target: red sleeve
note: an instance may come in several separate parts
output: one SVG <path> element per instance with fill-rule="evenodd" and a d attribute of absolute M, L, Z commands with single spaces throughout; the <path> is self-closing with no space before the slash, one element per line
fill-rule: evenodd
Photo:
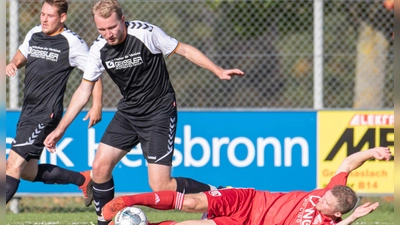
<path fill-rule="evenodd" d="M 329 183 L 326 187 L 326 189 L 331 189 L 336 185 L 346 185 L 347 181 L 347 180 L 349 173 L 345 172 L 342 172 L 338 174 L 331 178 L 330 182 Z"/>

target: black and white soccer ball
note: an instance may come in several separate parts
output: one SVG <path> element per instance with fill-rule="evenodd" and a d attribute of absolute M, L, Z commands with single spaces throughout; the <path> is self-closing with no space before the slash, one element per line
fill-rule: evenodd
<path fill-rule="evenodd" d="M 115 225 L 148 225 L 148 221 L 146 216 L 144 212 L 139 208 L 130 206 L 132 207 L 127 207 L 118 212 L 116 216 L 115 217 Z"/>

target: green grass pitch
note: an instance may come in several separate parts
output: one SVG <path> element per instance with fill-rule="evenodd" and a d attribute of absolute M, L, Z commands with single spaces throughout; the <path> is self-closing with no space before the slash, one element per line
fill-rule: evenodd
<path fill-rule="evenodd" d="M 93 205 L 87 208 L 83 206 L 83 200 L 79 197 L 22 197 L 20 204 L 20 214 L 13 214 L 9 209 L 8 205 L 6 209 L 6 225 L 26 225 L 30 224 L 51 225 L 60 225 L 67 224 L 82 225 L 86 224 L 91 225 L 97 225 Z M 368 201 L 373 202 L 380 201 L 380 205 L 376 211 L 356 221 L 353 225 L 359 224 L 362 225 L 394 225 L 394 199 L 392 195 L 387 197 L 363 197 L 358 204 L 362 204 Z M 179 221 L 197 219 L 201 218 L 201 213 L 188 213 L 176 211 L 175 210 L 163 211 L 156 210 L 144 207 L 141 207 L 150 221 L 155 222 L 166 220 L 172 220 Z"/>

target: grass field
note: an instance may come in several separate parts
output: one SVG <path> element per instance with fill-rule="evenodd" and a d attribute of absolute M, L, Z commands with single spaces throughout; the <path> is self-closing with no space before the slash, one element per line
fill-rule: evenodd
<path fill-rule="evenodd" d="M 93 205 L 87 208 L 83 206 L 83 200 L 79 197 L 25 197 L 21 199 L 20 206 L 20 214 L 12 214 L 7 205 L 6 212 L 6 225 L 23 225 L 34 224 L 47 225 L 54 224 L 58 225 L 65 224 L 73 224 L 77 225 L 82 224 L 90 224 L 97 225 Z M 359 224 L 366 225 L 370 224 L 379 225 L 394 225 L 394 199 L 392 195 L 391 197 L 366 197 L 362 198 L 359 204 L 362 204 L 368 201 L 374 202 L 376 201 L 380 202 L 380 207 L 373 213 L 365 217 L 358 220 L 352 224 Z M 146 208 L 142 208 L 145 212 L 150 221 L 157 221 L 170 220 L 181 221 L 191 219 L 199 219 L 202 215 L 198 213 L 187 213 L 176 211 L 162 211 Z"/>

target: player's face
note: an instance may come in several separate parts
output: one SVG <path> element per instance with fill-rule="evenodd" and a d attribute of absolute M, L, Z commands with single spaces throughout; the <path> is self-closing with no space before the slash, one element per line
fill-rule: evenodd
<path fill-rule="evenodd" d="M 60 16 L 57 12 L 58 8 L 47 3 L 44 3 L 42 7 L 41 14 L 40 18 L 42 27 L 42 32 L 46 34 L 47 35 L 53 35 L 57 34 L 63 30 L 64 26 L 64 22 L 66 18 L 66 14 L 64 13 L 63 12 Z"/>
<path fill-rule="evenodd" d="M 334 216 L 338 217 L 338 213 L 335 209 L 335 207 L 337 204 L 337 200 L 335 196 L 333 195 L 331 191 L 327 191 L 324 196 L 323 195 L 317 204 L 315 208 L 323 214 L 329 216 Z"/>
<path fill-rule="evenodd" d="M 109 45 L 116 45 L 121 43 L 125 40 L 126 36 L 126 32 L 125 19 L 123 15 L 122 18 L 118 18 L 116 12 L 112 13 L 110 17 L 106 18 L 101 17 L 98 13 L 95 13 L 94 18 L 95 23 L 98 31 L 102 37 L 106 40 Z"/>

